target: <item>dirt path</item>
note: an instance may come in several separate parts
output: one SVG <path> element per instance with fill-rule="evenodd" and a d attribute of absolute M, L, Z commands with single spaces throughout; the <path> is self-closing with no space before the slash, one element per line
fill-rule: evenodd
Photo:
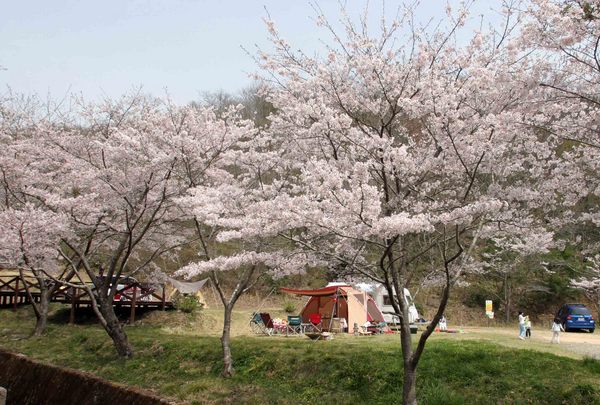
<path fill-rule="evenodd" d="M 532 337 L 523 341 L 518 338 L 518 327 L 512 328 L 462 327 L 464 333 L 460 334 L 435 334 L 441 338 L 458 339 L 476 339 L 488 341 L 513 348 L 518 348 L 536 350 L 574 358 L 592 357 L 600 360 L 600 333 L 575 332 L 561 333 L 560 338 L 561 344 L 551 344 L 552 331 L 547 330 L 532 330 Z"/>

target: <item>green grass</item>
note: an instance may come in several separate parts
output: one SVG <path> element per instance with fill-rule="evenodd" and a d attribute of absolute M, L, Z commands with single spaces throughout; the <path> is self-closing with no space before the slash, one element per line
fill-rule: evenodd
<path fill-rule="evenodd" d="M 28 309 L 22 309 L 15 313 L 9 310 L 0 310 L 0 346 L 54 364 L 84 370 L 116 382 L 144 387 L 162 395 L 193 403 L 333 403 L 400 403 L 402 370 L 398 336 L 367 337 L 363 338 L 339 337 L 332 341 L 313 342 L 303 338 L 276 338 L 239 336 L 232 339 L 236 373 L 233 378 L 225 380 L 220 377 L 222 362 L 218 337 L 189 334 L 174 334 L 161 327 L 149 325 L 137 325 L 126 329 L 136 350 L 136 357 L 125 362 L 116 357 L 110 340 L 100 328 L 94 325 L 74 326 L 51 324 L 47 336 L 40 338 L 25 338 L 33 325 Z M 579 360 L 528 350 L 516 350 L 481 341 L 465 340 L 431 339 L 419 367 L 418 395 L 422 404 L 487 404 L 491 403 L 600 404 L 600 362 L 590 358 Z"/>

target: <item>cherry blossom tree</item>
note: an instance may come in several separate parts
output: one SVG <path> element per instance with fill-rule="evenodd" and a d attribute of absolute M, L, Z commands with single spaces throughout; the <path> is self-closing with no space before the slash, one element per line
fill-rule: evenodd
<path fill-rule="evenodd" d="M 247 132 L 247 124 L 239 125 L 234 111 L 225 119 L 218 119 L 210 108 L 178 108 L 153 99 L 135 95 L 116 101 L 108 101 L 98 104 L 84 104 L 59 122 L 43 121 L 36 124 L 34 134 L 21 144 L 18 165 L 27 169 L 20 174 L 24 187 L 21 192 L 33 197 L 44 209 L 66 218 L 71 234 L 62 237 L 56 248 L 69 268 L 79 277 L 83 271 L 94 286 L 89 292 L 99 321 L 112 339 L 119 355 L 128 358 L 134 353 L 122 326 L 114 313 L 113 302 L 120 278 L 155 268 L 155 260 L 192 242 L 196 237 L 190 222 L 192 218 L 186 215 L 175 201 L 192 186 L 200 183 L 205 170 L 219 158 L 220 153 Z"/>
<path fill-rule="evenodd" d="M 594 305 L 598 319 L 600 319 L 600 256 L 595 257 L 590 259 L 590 263 L 588 266 L 586 273 L 577 279 L 572 281 L 571 285 L 583 292 L 587 299 Z"/>
<path fill-rule="evenodd" d="M 222 375 L 227 378 L 234 375 L 234 361 L 231 351 L 231 325 L 233 309 L 239 298 L 253 287 L 264 275 L 268 274 L 274 277 L 280 277 L 287 274 L 296 274 L 304 272 L 307 265 L 311 264 L 311 259 L 304 252 L 300 251 L 294 253 L 287 251 L 285 255 L 268 251 L 263 243 L 256 242 L 258 250 L 251 250 L 242 248 L 234 254 L 214 257 L 202 262 L 191 264 L 179 270 L 177 274 L 184 275 L 189 278 L 201 274 L 208 274 L 217 290 L 224 308 L 223 313 L 224 319 L 221 340 L 224 365 Z M 235 287 L 229 295 L 219 281 L 219 273 L 225 271 L 237 271 Z M 244 247 L 249 248 L 249 241 L 237 241 Z"/>
<path fill-rule="evenodd" d="M 45 332 L 47 323 L 49 304 L 52 295 L 61 284 L 54 282 L 53 278 L 62 278 L 66 272 L 59 267 L 59 257 L 56 247 L 59 243 L 60 239 L 68 234 L 67 221 L 59 214 L 44 210 L 37 209 L 30 205 L 26 205 L 18 210 L 11 208 L 0 211 L 0 222 L 3 228 L 0 234 L 0 265 L 6 268 L 13 268 L 18 269 L 36 317 L 36 324 L 32 335 L 40 336 Z M 39 292 L 39 303 L 34 298 L 30 285 L 26 281 L 25 273 L 30 274 L 37 280 L 37 288 Z"/>
<path fill-rule="evenodd" d="M 333 37 L 324 58 L 297 51 L 281 37 L 271 20 L 266 20 L 275 52 L 258 54 L 268 99 L 276 109 L 261 150 L 263 169 L 254 173 L 254 189 L 244 201 L 243 208 L 214 213 L 214 218 L 221 218 L 220 241 L 278 238 L 321 261 L 385 285 L 401 322 L 401 343 L 404 368 L 403 403 L 416 404 L 416 370 L 427 340 L 445 310 L 451 288 L 467 267 L 473 249 L 480 241 L 503 237 L 528 246 L 532 250 L 545 250 L 552 241 L 552 235 L 538 215 L 554 208 L 555 197 L 563 183 L 545 181 L 547 166 L 560 164 L 553 145 L 540 137 L 531 127 L 523 124 L 532 109 L 527 100 L 537 82 L 531 78 L 531 61 L 510 39 L 514 27 L 512 10 L 506 10 L 506 23 L 504 31 L 478 32 L 464 45 L 456 37 L 468 19 L 466 10 L 448 11 L 449 26 L 432 31 L 416 27 L 410 8 L 389 24 L 384 19 L 377 35 L 370 35 L 366 16 L 357 25 L 343 12 L 341 35 L 323 15 L 317 21 Z M 444 275 L 444 285 L 434 319 L 413 346 L 406 308 L 402 289 L 418 282 L 419 269 L 430 266 Z"/>
<path fill-rule="evenodd" d="M 274 162 L 278 160 L 276 151 L 269 150 L 269 140 L 256 131 L 249 131 L 246 137 L 233 148 L 224 153 L 219 162 L 215 164 L 205 173 L 204 182 L 191 189 L 187 197 L 180 199 L 180 204 L 194 219 L 201 244 L 200 254 L 202 261 L 190 264 L 175 272 L 188 278 L 207 273 L 217 291 L 223 306 L 223 328 L 221 339 L 224 365 L 222 375 L 230 378 L 234 372 L 234 362 L 231 350 L 231 327 L 232 313 L 239 298 L 253 287 L 263 276 L 280 277 L 288 274 L 305 272 L 307 266 L 321 264 L 304 251 L 294 251 L 288 247 L 282 248 L 280 239 L 253 234 L 247 237 L 232 229 L 232 224 L 242 221 L 252 221 L 252 211 L 247 211 L 245 207 L 251 207 L 258 202 L 262 202 L 265 196 L 261 189 L 262 173 L 267 173 Z M 223 272 L 235 273 L 235 285 L 229 294 L 220 280 Z"/>
<path fill-rule="evenodd" d="M 0 142 L 3 152 L 0 156 L 0 222 L 2 226 L 0 230 L 0 267 L 18 269 L 22 282 L 36 317 L 36 325 L 33 332 L 34 337 L 42 335 L 46 328 L 49 303 L 52 296 L 61 285 L 52 281 L 52 277 L 60 277 L 66 275 L 60 269 L 56 247 L 61 237 L 68 234 L 68 227 L 64 217 L 41 207 L 38 201 L 26 192 L 28 185 L 28 178 L 23 174 L 28 172 L 21 155 L 22 149 L 34 131 L 36 121 L 42 118 L 42 106 L 35 97 L 26 97 L 9 92 L 0 99 Z M 35 300 L 28 281 L 36 279 L 39 295 Z"/>
<path fill-rule="evenodd" d="M 544 74 L 539 77 L 539 103 L 542 107 L 540 112 L 532 117 L 531 124 L 541 129 L 550 137 L 560 140 L 563 157 L 569 163 L 553 169 L 551 176 L 555 178 L 569 178 L 569 185 L 563 194 L 575 208 L 554 217 L 552 221 L 557 228 L 573 228 L 578 235 L 573 237 L 573 232 L 567 233 L 566 242 L 576 245 L 582 253 L 592 264 L 587 275 L 574 281 L 573 285 L 583 290 L 593 302 L 597 302 L 597 256 L 600 245 L 598 230 L 600 223 L 600 175 L 600 140 L 598 133 L 600 118 L 600 5 L 595 1 L 533 0 L 529 6 L 529 17 L 522 31 L 521 40 L 532 52 Z"/>

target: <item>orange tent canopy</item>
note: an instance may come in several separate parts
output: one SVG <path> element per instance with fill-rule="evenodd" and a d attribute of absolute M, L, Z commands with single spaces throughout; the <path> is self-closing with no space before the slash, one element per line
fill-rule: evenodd
<path fill-rule="evenodd" d="M 296 295 L 307 296 L 328 296 L 335 295 L 340 287 L 351 287 L 349 286 L 331 286 L 323 288 L 314 290 L 293 289 L 289 288 L 280 288 L 280 291 Z"/>
<path fill-rule="evenodd" d="M 369 321 L 383 321 L 383 315 L 371 297 L 363 291 L 354 288 L 348 285 L 336 285 L 313 290 L 296 289 L 286 288 L 280 288 L 281 292 L 310 297 L 300 314 L 304 323 L 309 321 L 311 314 L 319 314 L 323 321 L 324 328 L 328 328 L 334 324 L 334 320 L 340 320 L 344 318 L 348 327 L 348 333 L 352 333 L 354 323 L 360 326 Z"/>

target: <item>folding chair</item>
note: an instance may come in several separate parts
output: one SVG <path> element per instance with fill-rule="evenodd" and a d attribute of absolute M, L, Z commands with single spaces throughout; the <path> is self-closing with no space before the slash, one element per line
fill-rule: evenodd
<path fill-rule="evenodd" d="M 303 329 L 303 333 L 308 333 L 306 332 L 315 333 L 321 333 L 322 329 L 322 319 L 319 313 L 313 313 L 309 315 L 309 322 L 307 323 L 303 323 L 302 325 Z"/>
<path fill-rule="evenodd" d="M 366 327 L 362 326 L 361 326 L 359 331 L 359 335 L 362 336 L 372 336 L 373 334 L 373 332 L 368 330 Z"/>
<path fill-rule="evenodd" d="M 286 336 L 291 334 L 292 335 L 299 335 L 303 333 L 302 322 L 302 318 L 299 316 L 288 316 L 287 319 L 288 320 L 286 330 Z"/>
<path fill-rule="evenodd" d="M 250 326 L 254 333 L 259 334 L 265 334 L 269 336 L 273 335 L 273 322 L 269 313 L 254 313 L 252 318 L 250 322 Z"/>

